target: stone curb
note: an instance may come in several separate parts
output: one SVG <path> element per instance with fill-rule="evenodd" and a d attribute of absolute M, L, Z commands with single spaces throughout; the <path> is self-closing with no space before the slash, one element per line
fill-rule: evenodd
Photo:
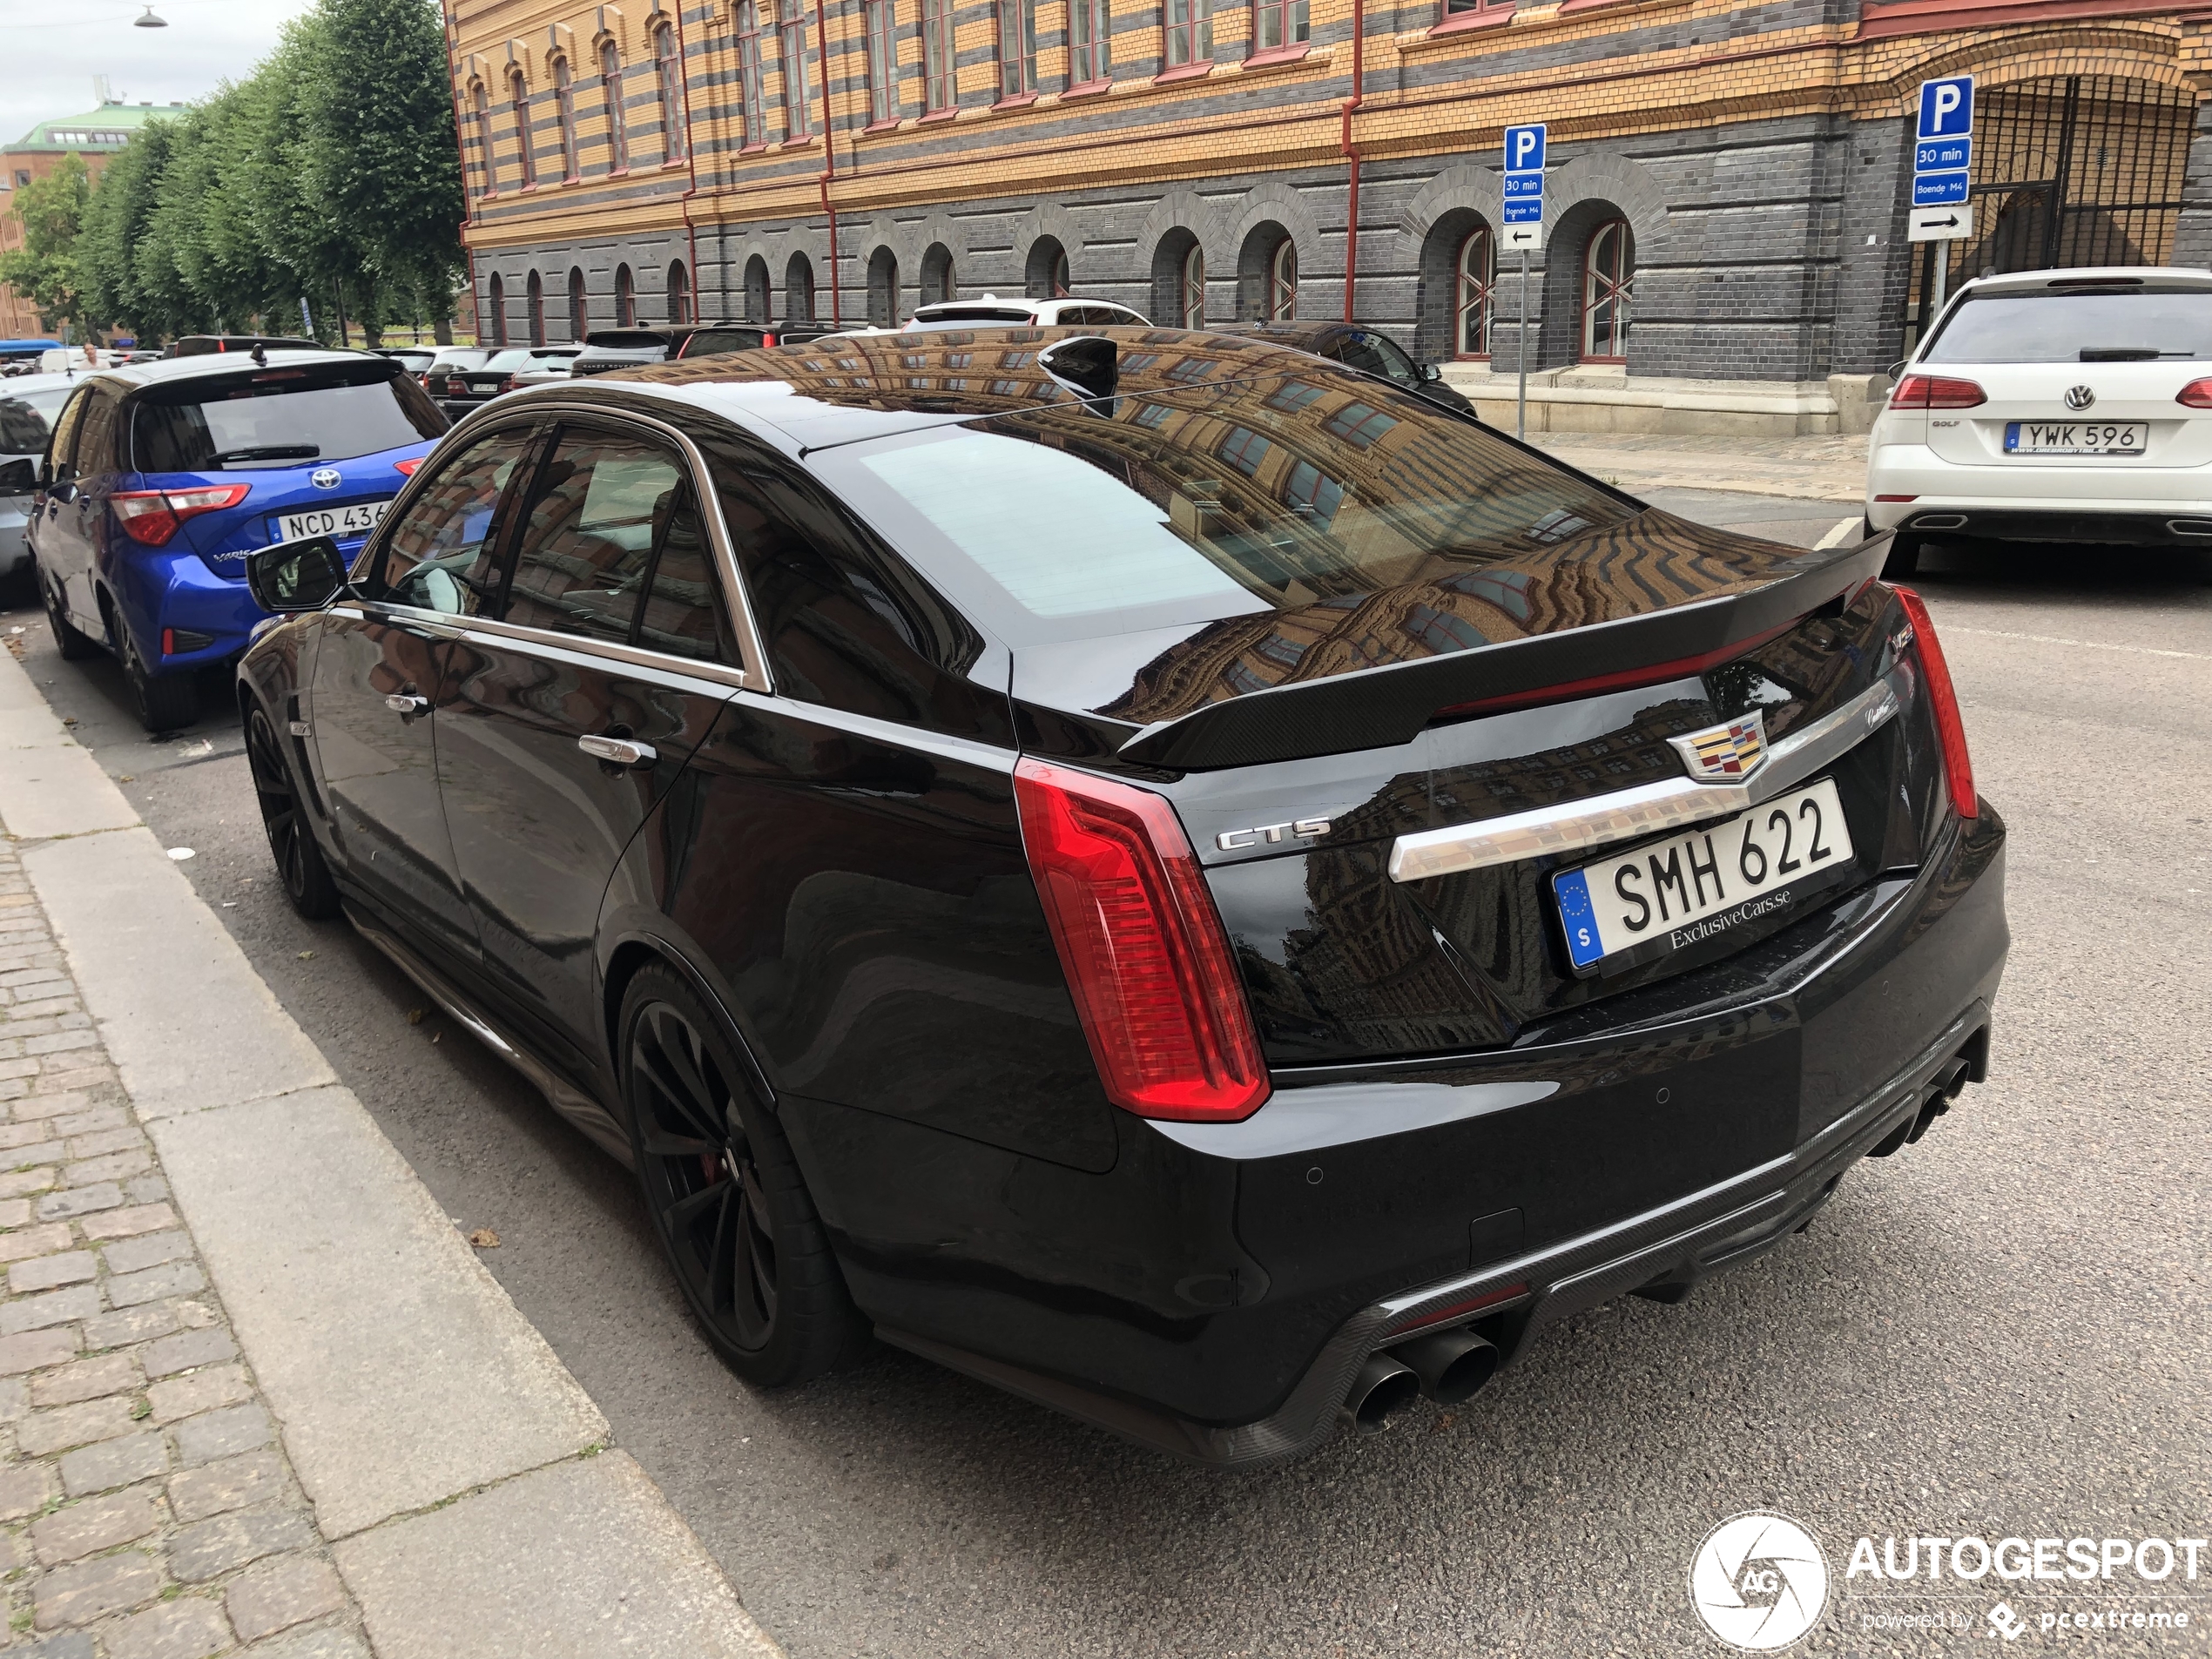
<path fill-rule="evenodd" d="M 604 1451 L 608 1426 L 596 1406 L 469 1249 L 400 1155 L 276 999 L 93 759 L 53 721 L 21 664 L 0 651 L 0 814 L 57 938 L 219 1298 L 379 1659 L 547 1659 L 608 1654 L 770 1659 L 781 1652 L 747 1615 L 711 1557 L 633 1460 Z"/>

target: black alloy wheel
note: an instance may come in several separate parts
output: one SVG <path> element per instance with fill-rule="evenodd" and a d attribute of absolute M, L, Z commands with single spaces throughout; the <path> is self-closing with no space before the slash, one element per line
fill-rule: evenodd
<path fill-rule="evenodd" d="M 157 676 L 145 661 L 129 626 L 111 610 L 107 618 L 138 718 L 148 732 L 158 734 L 192 725 L 200 718 L 200 704 L 195 676 L 191 671 Z"/>
<path fill-rule="evenodd" d="M 867 1345 L 869 1329 L 854 1310 L 786 1139 L 712 1017 L 692 988 L 668 968 L 642 969 L 625 995 L 622 1020 L 624 1072 L 633 1148 L 646 1203 L 685 1298 L 719 1356 L 745 1380 L 766 1387 L 801 1382 L 857 1355 Z"/>
<path fill-rule="evenodd" d="M 296 912 L 308 920 L 326 920 L 340 914 L 341 902 L 337 887 L 303 813 L 303 806 L 293 781 L 293 774 L 271 719 L 260 707 L 252 709 L 246 725 L 249 766 L 270 848 L 288 899 Z"/>
<path fill-rule="evenodd" d="M 64 661 L 84 660 L 100 652 L 100 643 L 70 623 L 63 608 L 57 586 L 48 579 L 44 571 L 34 566 L 34 575 L 57 652 Z"/>

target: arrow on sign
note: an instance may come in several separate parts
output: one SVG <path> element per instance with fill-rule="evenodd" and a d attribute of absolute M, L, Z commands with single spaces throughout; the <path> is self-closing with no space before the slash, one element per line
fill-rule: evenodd
<path fill-rule="evenodd" d="M 1924 219 L 1918 222 L 1922 226 L 1927 227 L 1953 227 L 1959 225 L 1960 219 L 1955 214 L 1943 219 Z"/>

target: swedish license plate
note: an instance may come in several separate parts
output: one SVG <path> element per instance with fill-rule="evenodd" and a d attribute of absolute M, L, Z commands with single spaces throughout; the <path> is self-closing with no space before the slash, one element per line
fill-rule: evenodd
<path fill-rule="evenodd" d="M 287 542 L 326 535 L 341 540 L 365 536 L 377 525 L 390 504 L 388 499 L 279 516 L 275 523 L 274 542 Z"/>
<path fill-rule="evenodd" d="M 1836 786 L 1825 779 L 1721 822 L 1552 877 L 1573 967 L 1580 977 L 1615 971 L 1692 945 L 1798 905 L 1811 894 L 1845 878 L 1855 862 L 1853 848 Z"/>
<path fill-rule="evenodd" d="M 2143 452 L 2147 428 L 2143 423 L 2085 422 L 2015 422 L 2006 423 L 2005 449 L 2009 454 L 2065 455 L 2139 455 Z"/>

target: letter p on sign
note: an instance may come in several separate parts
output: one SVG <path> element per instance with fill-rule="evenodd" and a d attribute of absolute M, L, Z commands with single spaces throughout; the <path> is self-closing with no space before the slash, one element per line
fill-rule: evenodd
<path fill-rule="evenodd" d="M 1923 140 L 1967 136 L 1973 129 L 1973 82 L 1972 76 L 1958 76 L 1925 82 L 1921 84 L 1917 136 Z"/>
<path fill-rule="evenodd" d="M 1546 165 L 1546 125 L 1537 124 L 1507 127 L 1504 133 L 1505 172 L 1514 172 L 1542 171 Z"/>

